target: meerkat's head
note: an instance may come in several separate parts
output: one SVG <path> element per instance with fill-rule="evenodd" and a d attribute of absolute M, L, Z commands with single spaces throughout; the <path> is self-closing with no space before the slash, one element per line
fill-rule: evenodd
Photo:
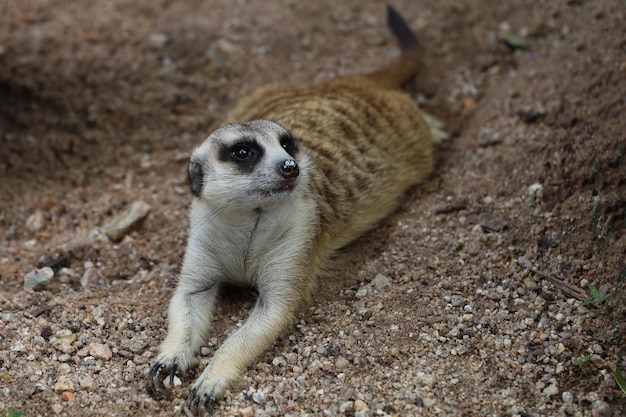
<path fill-rule="evenodd" d="M 303 189 L 307 184 L 308 158 L 300 150 L 297 141 L 290 132 L 277 123 L 265 120 L 254 120 L 240 124 L 230 124 L 222 127 L 214 132 L 192 153 L 188 169 L 188 177 L 192 194 L 210 204 L 219 207 L 257 208 L 265 204 L 283 199 Z"/>

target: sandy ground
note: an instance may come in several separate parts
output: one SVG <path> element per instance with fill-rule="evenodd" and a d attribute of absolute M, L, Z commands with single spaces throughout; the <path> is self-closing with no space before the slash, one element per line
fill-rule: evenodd
<path fill-rule="evenodd" d="M 411 415 L 626 416 L 626 402 L 612 375 L 616 367 L 626 374 L 626 101 L 626 10 L 622 1 L 532 1 L 394 0 L 418 35 L 423 49 L 424 69 L 407 88 L 418 104 L 444 121 L 452 138 L 437 149 L 437 170 L 427 182 L 409 192 L 400 210 L 378 228 L 345 250 L 334 275 L 320 283 L 319 293 L 279 341 L 216 406 L 215 416 Z M 189 412 L 184 403 L 193 375 L 184 375 L 169 397 L 155 399 L 146 393 L 148 367 L 166 330 L 165 312 L 183 253 L 189 200 L 185 174 L 187 154 L 213 130 L 236 100 L 260 85 L 277 82 L 304 85 L 341 74 L 372 70 L 398 52 L 385 24 L 384 5 L 373 1 L 226 1 L 114 0 L 110 1 L 3 0 L 0 7 L 0 411 L 25 410 L 27 415 L 129 415 L 162 416 Z M 197 359 L 199 373 L 214 350 L 245 319 L 254 302 L 247 292 L 224 293 L 214 331 Z M 107 236 L 108 227 L 139 200 L 150 206 L 141 226 L 115 242 Z M 25 277 L 43 265 L 51 265 L 55 277 L 41 290 L 24 289 Z M 609 298 L 601 303 L 584 304 L 591 283 Z"/>

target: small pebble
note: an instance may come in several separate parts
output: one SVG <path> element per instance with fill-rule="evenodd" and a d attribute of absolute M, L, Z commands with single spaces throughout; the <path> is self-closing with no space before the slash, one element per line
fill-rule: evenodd
<path fill-rule="evenodd" d="M 53 386 L 53 390 L 57 392 L 66 391 L 75 391 L 75 388 L 71 380 L 66 376 L 60 376 L 57 381 Z"/>
<path fill-rule="evenodd" d="M 61 399 L 65 401 L 71 401 L 75 399 L 75 395 L 73 392 L 69 391 L 64 391 L 61 395 Z"/>
<path fill-rule="evenodd" d="M 44 228 L 45 222 L 45 218 L 44 214 L 41 210 L 37 210 L 31 215 L 30 215 L 26 221 L 26 226 L 29 230 L 33 232 L 37 232 Z"/>
<path fill-rule="evenodd" d="M 375 288 L 380 289 L 387 287 L 391 285 L 391 280 L 387 277 L 381 274 L 378 274 L 371 282 L 371 283 Z"/>
<path fill-rule="evenodd" d="M 164 387 L 169 388 L 173 385 L 175 387 L 182 385 L 182 383 L 181 379 L 177 376 L 175 374 L 172 380 L 173 384 L 171 383 L 170 382 L 170 378 L 168 375 L 163 381 L 163 383 Z"/>
<path fill-rule="evenodd" d="M 530 197 L 536 200 L 540 200 L 544 197 L 543 185 L 538 183 L 535 183 L 528 187 L 528 193 Z"/>
<path fill-rule="evenodd" d="M 479 146 L 487 146 L 496 144 L 502 141 L 502 135 L 491 128 L 485 127 L 480 131 L 476 141 Z"/>
<path fill-rule="evenodd" d="M 94 391 L 95 389 L 95 382 L 94 378 L 89 375 L 85 375 L 81 377 L 78 380 L 81 390 L 90 391 Z"/>
<path fill-rule="evenodd" d="M 158 49 L 163 48 L 168 41 L 169 40 L 167 35 L 162 33 L 154 33 L 149 36 L 149 42 L 151 46 Z"/>
<path fill-rule="evenodd" d="M 82 287 L 87 287 L 92 284 L 96 282 L 98 278 L 98 272 L 96 268 L 92 267 L 85 269 L 80 281 Z"/>
<path fill-rule="evenodd" d="M 286 366 L 287 362 L 284 357 L 280 356 L 277 356 L 272 360 L 272 364 L 275 366 L 281 366 L 279 367 Z"/>
<path fill-rule="evenodd" d="M 568 391 L 564 391 L 562 394 L 562 399 L 564 403 L 572 403 L 573 399 L 573 397 L 572 393 Z"/>
<path fill-rule="evenodd" d="M 35 291 L 40 291 L 45 290 L 50 282 L 54 276 L 54 271 L 49 267 L 45 267 L 32 271 L 25 276 L 24 283 L 24 289 L 26 290 L 31 289 Z"/>
<path fill-rule="evenodd" d="M 142 201 L 135 201 L 126 212 L 113 219 L 105 228 L 105 232 L 110 239 L 116 242 L 120 240 L 133 230 L 137 229 L 149 214 L 151 209 L 150 205 Z"/>
<path fill-rule="evenodd" d="M 252 399 L 253 401 L 258 404 L 262 404 L 266 402 L 267 400 L 265 394 L 262 392 L 255 392 L 254 394 L 253 392 Z"/>
<path fill-rule="evenodd" d="M 345 358 L 343 356 L 339 356 L 336 360 L 335 363 L 335 367 L 340 370 L 344 369 L 349 366 L 350 362 Z"/>
<path fill-rule="evenodd" d="M 255 412 L 252 406 L 249 406 L 245 408 L 239 410 L 239 413 L 241 417 L 253 417 L 255 416 Z"/>
<path fill-rule="evenodd" d="M 463 105 L 465 109 L 469 112 L 471 112 L 475 111 L 477 107 L 477 103 L 476 102 L 473 98 L 469 97 L 465 97 L 463 100 Z"/>
<path fill-rule="evenodd" d="M 370 410 L 367 404 L 363 401 L 359 399 L 358 399 L 354 401 L 354 410 L 355 412 L 368 411 Z"/>
<path fill-rule="evenodd" d="M 89 354 L 95 358 L 107 361 L 111 359 L 112 353 L 108 345 L 93 342 L 88 345 Z"/>
<path fill-rule="evenodd" d="M 555 385 L 557 384 L 553 384 L 547 387 L 543 390 L 543 394 L 548 396 L 552 396 L 558 393 L 558 387 Z"/>
<path fill-rule="evenodd" d="M 609 404 L 604 401 L 600 400 L 597 400 L 592 403 L 591 409 L 592 407 L 592 416 L 595 417 L 611 417 L 612 415 L 612 410 Z"/>
<path fill-rule="evenodd" d="M 212 43 L 207 51 L 207 57 L 213 62 L 217 64 L 222 65 L 226 64 L 230 59 L 238 50 L 236 46 L 232 43 L 227 40 L 222 38 Z"/>

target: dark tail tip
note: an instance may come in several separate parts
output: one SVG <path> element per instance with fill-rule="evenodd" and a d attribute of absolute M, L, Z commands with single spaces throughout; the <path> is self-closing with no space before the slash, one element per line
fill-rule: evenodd
<path fill-rule="evenodd" d="M 389 27 L 399 42 L 402 52 L 406 52 L 417 48 L 418 44 L 417 39 L 407 23 L 397 11 L 391 6 L 387 4 L 387 13 L 388 11 L 387 19 Z"/>

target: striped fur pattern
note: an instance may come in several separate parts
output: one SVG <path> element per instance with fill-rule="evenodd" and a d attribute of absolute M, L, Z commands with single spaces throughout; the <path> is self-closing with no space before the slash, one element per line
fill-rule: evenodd
<path fill-rule="evenodd" d="M 192 153 L 189 166 L 190 187 L 193 195 L 188 242 L 179 281 L 168 309 L 168 332 L 150 372 L 152 393 L 157 393 L 161 374 L 166 371 L 172 381 L 176 372 L 187 370 L 211 329 L 220 284 L 226 282 L 256 286 L 259 294 L 255 307 L 246 321 L 217 350 L 200 376 L 192 385 L 189 400 L 193 406 L 202 409 L 213 404 L 263 352 L 269 349 L 292 320 L 298 308 L 308 300 L 319 275 L 324 271 L 333 252 L 344 246 L 375 226 L 395 209 L 406 190 L 429 175 L 433 167 L 431 128 L 409 96 L 399 88 L 414 75 L 418 67 L 417 41 L 402 18 L 390 8 L 389 23 L 403 51 L 400 57 L 379 71 L 370 74 L 336 78 L 308 88 L 298 89 L 276 86 L 262 87 L 244 99 L 232 110 L 223 126 L 214 132 Z"/>

